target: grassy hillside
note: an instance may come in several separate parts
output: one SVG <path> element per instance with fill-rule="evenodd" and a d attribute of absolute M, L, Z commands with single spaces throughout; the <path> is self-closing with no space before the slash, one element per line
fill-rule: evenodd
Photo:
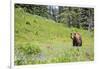
<path fill-rule="evenodd" d="M 60 23 L 57 23 L 52 20 L 41 17 L 36 15 L 32 15 L 28 13 L 24 12 L 24 10 L 20 8 L 16 8 L 18 9 L 15 9 L 15 54 L 14 58 L 15 65 L 32 64 L 50 63 L 67 62 L 82 61 L 86 61 L 93 60 L 94 58 L 94 37 L 93 32 L 90 32 L 86 30 L 74 28 L 69 28 L 65 25 Z M 70 38 L 70 33 L 72 32 L 76 32 L 76 31 L 81 33 L 83 40 L 83 46 L 79 48 L 73 47 L 72 44 L 72 40 Z"/>

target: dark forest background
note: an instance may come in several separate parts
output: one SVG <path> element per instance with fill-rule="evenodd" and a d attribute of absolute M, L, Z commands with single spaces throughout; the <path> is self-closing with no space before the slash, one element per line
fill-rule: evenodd
<path fill-rule="evenodd" d="M 29 13 L 34 15 L 38 15 L 44 17 L 48 19 L 51 19 L 57 22 L 58 23 L 63 23 L 67 25 L 65 26 L 72 27 L 81 28 L 91 31 L 95 30 L 94 29 L 94 8 L 88 8 L 74 7 L 61 6 L 47 5 L 49 6 L 45 5 L 38 5 L 24 4 L 15 4 L 15 8 L 23 8 L 24 10 L 25 11 Z"/>

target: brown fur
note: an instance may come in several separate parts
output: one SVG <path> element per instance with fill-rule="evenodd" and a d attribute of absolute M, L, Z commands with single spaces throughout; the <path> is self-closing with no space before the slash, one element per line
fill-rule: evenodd
<path fill-rule="evenodd" d="M 78 33 L 71 33 L 71 38 L 73 41 L 73 46 L 82 46 L 82 39 L 80 33 L 76 32 Z"/>

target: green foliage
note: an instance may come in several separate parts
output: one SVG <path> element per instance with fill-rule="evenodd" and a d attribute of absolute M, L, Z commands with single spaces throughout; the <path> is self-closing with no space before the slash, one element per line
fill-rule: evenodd
<path fill-rule="evenodd" d="M 29 55 L 34 54 L 35 55 L 39 53 L 41 52 L 39 51 L 41 51 L 39 47 L 35 45 L 31 45 L 29 42 L 28 44 L 26 44 L 23 46 L 18 46 L 20 47 L 17 46 L 19 51 L 22 52 L 24 52 L 24 54 Z"/>
<path fill-rule="evenodd" d="M 23 8 L 25 12 L 26 11 L 28 13 L 35 15 L 43 16 L 44 17 L 48 17 L 48 10 L 47 6 L 43 5 L 38 5 L 26 4 L 15 4 L 15 8 Z"/>
<path fill-rule="evenodd" d="M 15 47 L 15 64 L 19 64 L 18 65 L 29 63 L 30 62 L 28 62 L 30 58 L 31 60 L 33 56 L 35 59 L 35 56 L 39 54 L 41 51 L 40 47 L 32 43 L 27 43 L 25 44 L 17 44 Z M 27 62 L 26 63 L 26 61 L 27 61 Z"/>
<path fill-rule="evenodd" d="M 39 64 L 44 63 L 42 64 L 49 63 L 69 62 L 84 61 L 93 61 L 94 59 L 94 32 L 89 32 L 88 30 L 80 29 L 72 27 L 66 27 L 66 25 L 62 23 L 57 23 L 54 21 L 50 19 L 47 19 L 43 17 L 37 15 L 33 15 L 26 12 L 21 8 L 16 8 L 15 11 L 15 23 L 14 36 L 15 40 L 14 53 L 14 61 L 15 65 L 35 64 Z M 72 44 L 72 40 L 70 38 L 70 33 L 72 32 L 79 32 L 82 36 L 83 43 L 82 47 L 73 47 Z"/>
<path fill-rule="evenodd" d="M 66 26 L 71 27 L 72 26 L 73 27 L 86 29 L 90 30 L 90 31 L 94 29 L 94 9 L 92 8 L 87 8 L 75 7 L 71 7 L 59 6 L 47 5 L 49 6 L 43 5 L 39 5 L 25 4 L 15 4 L 15 8 L 23 8 L 24 11 L 30 14 L 35 15 L 41 16 L 46 18 L 51 19 L 57 22 L 66 24 Z"/>
<path fill-rule="evenodd" d="M 71 27 L 72 26 L 72 27 L 80 28 L 80 27 L 84 29 L 86 29 L 86 28 L 88 29 L 87 27 L 90 27 L 88 26 L 89 24 L 94 24 L 94 19 L 93 19 L 94 18 L 94 9 L 93 8 L 80 8 L 80 7 L 63 7 L 61 6 L 61 7 L 59 7 L 59 10 L 60 12 L 59 12 L 59 22 L 67 24 L 67 26 Z M 87 24 L 85 25 L 85 24 Z M 87 26 L 86 26 L 87 25 Z"/>

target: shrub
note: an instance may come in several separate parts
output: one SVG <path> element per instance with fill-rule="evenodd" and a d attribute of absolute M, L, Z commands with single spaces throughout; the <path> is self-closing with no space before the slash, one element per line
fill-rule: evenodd
<path fill-rule="evenodd" d="M 39 54 L 41 51 L 41 49 L 39 48 L 40 47 L 34 44 L 28 43 L 26 44 L 20 45 L 20 44 L 15 47 L 15 57 L 14 55 L 15 61 L 14 60 L 15 64 L 20 65 L 24 64 L 28 64 L 34 61 L 31 59 L 34 58 L 35 60 L 35 56 Z"/>

